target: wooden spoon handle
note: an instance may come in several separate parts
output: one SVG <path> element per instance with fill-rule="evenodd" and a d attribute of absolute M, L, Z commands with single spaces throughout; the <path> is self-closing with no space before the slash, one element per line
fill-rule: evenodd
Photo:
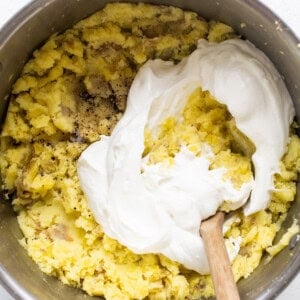
<path fill-rule="evenodd" d="M 200 229 L 200 233 L 203 239 L 207 256 L 209 263 L 214 286 L 216 297 L 219 300 L 238 300 L 240 299 L 238 291 L 233 275 L 227 251 L 225 245 L 222 231 L 222 227 L 224 220 L 224 213 L 219 212 L 210 218 L 202 222 Z"/>

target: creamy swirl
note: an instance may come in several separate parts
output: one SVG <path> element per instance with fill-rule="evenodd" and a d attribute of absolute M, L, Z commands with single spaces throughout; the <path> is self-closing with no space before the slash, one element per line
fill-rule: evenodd
<path fill-rule="evenodd" d="M 249 42 L 240 40 L 229 40 L 216 45 L 200 39 L 198 49 L 177 65 L 159 60 L 149 61 L 140 69 L 130 89 L 126 111 L 110 137 L 101 136 L 101 140 L 89 146 L 82 154 L 78 162 L 78 171 L 80 182 L 96 220 L 101 224 L 105 233 L 137 253 L 160 253 L 200 273 L 209 273 L 209 268 L 202 241 L 199 235 L 200 221 L 214 214 L 225 199 L 230 199 L 229 207 L 234 210 L 245 204 L 244 214 L 250 214 L 266 208 L 273 187 L 273 176 L 279 169 L 279 162 L 285 151 L 289 138 L 289 128 L 294 116 L 293 104 L 282 79 L 269 59 Z M 162 164 L 148 165 L 142 157 L 144 146 L 144 130 L 146 126 L 155 135 L 160 124 L 168 117 L 179 118 L 189 96 L 198 87 L 207 90 L 220 102 L 227 105 L 229 111 L 235 119 L 238 128 L 255 144 L 256 150 L 252 157 L 255 173 L 254 181 L 245 184 L 237 191 L 230 182 L 222 180 L 224 169 L 209 170 L 209 158 L 212 154 L 205 144 L 201 156 L 197 157 L 184 147 L 175 157 L 173 167 L 168 167 Z"/>

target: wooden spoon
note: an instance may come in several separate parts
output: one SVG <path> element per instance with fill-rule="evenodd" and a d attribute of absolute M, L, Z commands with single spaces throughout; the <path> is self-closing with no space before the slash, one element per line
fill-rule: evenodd
<path fill-rule="evenodd" d="M 233 275 L 230 262 L 227 251 L 225 245 L 222 231 L 222 227 L 224 220 L 224 212 L 217 212 L 215 215 L 201 222 L 200 233 L 203 239 L 213 281 L 216 297 L 219 300 L 238 300 L 240 299 L 238 291 Z"/>

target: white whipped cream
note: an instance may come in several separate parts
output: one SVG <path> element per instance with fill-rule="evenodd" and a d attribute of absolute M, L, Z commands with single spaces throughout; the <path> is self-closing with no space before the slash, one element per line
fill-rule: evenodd
<path fill-rule="evenodd" d="M 116 126 L 110 137 L 102 136 L 100 141 L 89 146 L 82 154 L 78 162 L 78 172 L 81 185 L 96 219 L 102 226 L 105 233 L 137 253 L 161 253 L 193 270 L 203 273 L 209 273 L 208 264 L 199 230 L 200 221 L 214 214 L 224 200 L 229 200 L 230 209 L 236 209 L 245 203 L 251 191 L 250 199 L 245 208 L 245 213 L 249 214 L 265 208 L 268 204 L 270 191 L 273 190 L 273 174 L 279 171 L 279 161 L 284 153 L 289 134 L 289 127 L 294 115 L 294 109 L 290 97 L 281 77 L 267 57 L 250 43 L 242 40 L 229 40 L 216 45 L 201 39 L 197 49 L 191 55 L 175 66 L 170 62 L 165 62 L 160 60 L 148 61 L 139 71 L 130 90 L 125 114 Z M 234 189 L 230 182 L 221 180 L 224 169 L 208 170 L 210 150 L 204 144 L 203 155 L 196 157 L 183 146 L 175 158 L 174 166 L 170 167 L 163 164 L 147 165 L 142 157 L 144 146 L 144 130 L 146 126 L 155 134 L 160 124 L 170 116 L 180 119 L 182 110 L 189 96 L 198 87 L 208 91 L 217 99 L 226 105 L 235 119 L 237 126 L 257 146 L 252 158 L 255 170 L 255 180 L 244 185 L 238 190 Z M 239 243 L 236 244 L 232 258 L 237 254 Z"/>

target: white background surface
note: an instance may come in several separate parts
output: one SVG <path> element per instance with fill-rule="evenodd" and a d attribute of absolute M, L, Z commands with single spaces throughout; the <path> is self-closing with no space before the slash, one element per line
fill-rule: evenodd
<path fill-rule="evenodd" d="M 260 0 L 264 3 L 269 7 L 290 26 L 296 34 L 300 37 L 300 0 Z M 16 12 L 22 7 L 26 4 L 32 0 L 0 0 L 0 27 Z M 300 299 L 300 272 L 298 275 L 276 300 L 296 300 Z M 0 285 L 0 300 L 12 300 L 12 298 Z"/>

